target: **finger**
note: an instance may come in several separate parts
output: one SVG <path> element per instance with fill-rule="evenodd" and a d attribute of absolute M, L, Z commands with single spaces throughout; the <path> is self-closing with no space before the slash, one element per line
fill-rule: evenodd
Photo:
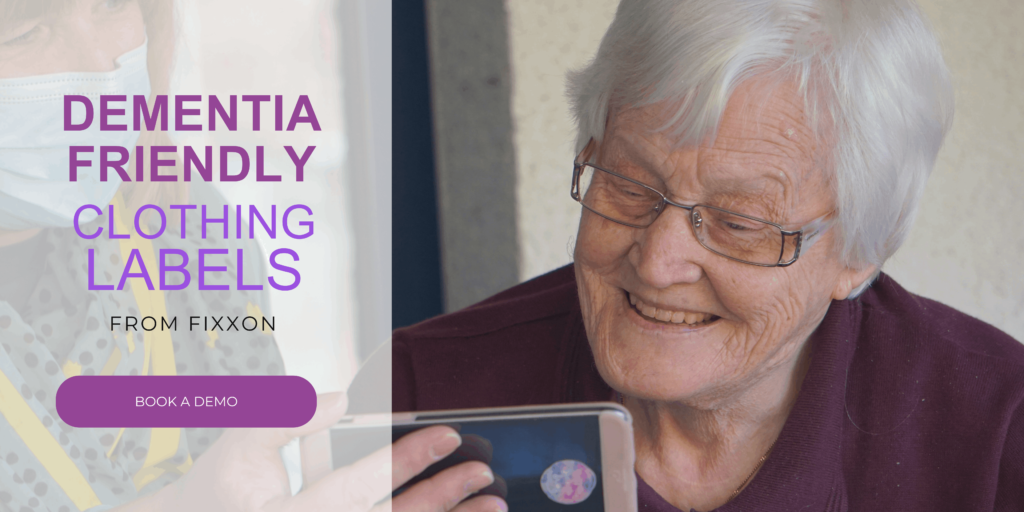
<path fill-rule="evenodd" d="M 405 436 L 393 445 L 389 445 L 344 468 L 339 468 L 315 483 L 312 487 L 296 497 L 296 510 L 310 509 L 323 504 L 339 505 L 339 499 L 347 504 L 341 510 L 366 510 L 374 503 L 388 496 L 392 491 L 423 471 L 432 464 L 452 453 L 461 444 L 461 439 L 451 428 L 444 426 L 435 426 L 415 431 Z"/>
<path fill-rule="evenodd" d="M 392 458 L 393 469 L 392 478 L 392 490 L 396 489 L 417 475 L 423 472 L 426 468 L 453 453 L 462 443 L 462 438 L 449 427 L 445 426 L 435 426 L 418 430 L 404 436 L 393 445 Z"/>
<path fill-rule="evenodd" d="M 453 512 L 508 512 L 508 506 L 506 502 L 499 497 L 487 495 L 480 495 L 467 500 L 461 503 L 455 508 Z"/>
<path fill-rule="evenodd" d="M 287 429 L 283 429 L 289 437 L 289 439 L 302 436 L 328 428 L 338 422 L 345 414 L 348 404 L 347 395 L 343 392 L 337 392 L 317 395 L 317 408 L 312 418 L 304 425 L 298 427 Z"/>
<path fill-rule="evenodd" d="M 508 512 L 508 506 L 506 502 L 500 498 L 493 496 L 478 496 L 462 502 L 452 512 Z M 370 509 L 370 512 L 404 512 L 399 509 L 395 509 L 392 500 L 387 500 Z"/>
<path fill-rule="evenodd" d="M 347 408 L 347 396 L 342 392 L 317 395 L 317 407 L 313 416 L 305 425 L 292 428 L 281 428 L 249 429 L 244 432 L 248 436 L 246 441 L 255 445 L 268 448 L 278 448 L 288 443 L 291 439 L 305 435 L 325 429 L 338 422 L 344 415 Z"/>
<path fill-rule="evenodd" d="M 332 458 L 330 433 L 327 429 L 302 437 L 300 443 L 300 464 L 304 483 L 308 487 L 332 471 Z"/>
<path fill-rule="evenodd" d="M 462 500 L 479 490 L 489 485 L 494 481 L 494 477 L 488 466 L 480 462 L 472 461 L 449 468 L 428 479 L 418 483 L 394 499 L 393 504 L 394 510 L 405 512 L 419 512 L 452 511 Z"/>
<path fill-rule="evenodd" d="M 327 508 L 349 512 L 368 510 L 375 503 L 387 497 L 392 492 L 392 445 L 387 445 L 351 465 L 333 471 L 310 487 L 289 500 L 289 510 L 301 511 L 312 510 L 319 510 Z"/>
<path fill-rule="evenodd" d="M 495 482 L 485 488 L 480 492 L 496 496 L 503 498 L 507 498 L 508 494 L 508 483 L 499 475 L 495 475 Z"/>
<path fill-rule="evenodd" d="M 462 435 L 462 444 L 456 452 L 471 460 L 478 460 L 489 465 L 493 457 L 493 445 L 489 440 L 481 436 L 473 434 Z"/>

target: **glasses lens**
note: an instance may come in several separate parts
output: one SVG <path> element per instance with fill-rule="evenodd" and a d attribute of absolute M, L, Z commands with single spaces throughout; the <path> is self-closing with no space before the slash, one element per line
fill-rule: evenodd
<path fill-rule="evenodd" d="M 616 221 L 631 225 L 645 227 L 651 224 L 659 214 L 658 210 L 662 203 L 662 197 L 656 192 L 648 188 L 589 165 L 584 165 L 581 171 L 580 184 L 581 203 L 601 215 Z"/>
<path fill-rule="evenodd" d="M 781 230 L 776 226 L 710 207 L 698 206 L 691 212 L 694 229 L 700 242 L 708 248 L 723 255 L 746 262 L 764 265 L 773 265 L 780 262 L 783 246 L 783 236 Z"/>

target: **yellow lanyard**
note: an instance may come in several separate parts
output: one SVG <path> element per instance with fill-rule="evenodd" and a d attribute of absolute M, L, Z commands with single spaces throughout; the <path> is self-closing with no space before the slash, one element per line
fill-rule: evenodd
<path fill-rule="evenodd" d="M 0 411 L 29 449 L 80 511 L 102 504 L 86 478 L 34 412 L 7 376 L 0 372 Z M 190 455 L 184 463 L 175 465 L 170 461 L 178 451 L 181 433 L 179 428 L 152 428 L 147 455 L 142 467 L 132 479 L 136 489 L 141 489 L 168 471 L 183 474 L 191 468 L 193 462 Z M 143 343 L 144 352 L 143 367 L 140 375 L 176 375 L 176 366 L 172 341 L 169 331 L 154 330 L 146 333 Z M 167 313 L 164 295 L 160 290 L 149 290 L 143 278 L 130 278 L 129 282 L 141 317 L 165 318 Z M 132 251 L 137 249 L 147 269 L 158 268 L 154 249 L 150 241 L 138 236 L 119 241 L 122 260 L 127 262 Z M 114 220 L 117 233 L 130 233 L 128 225 L 124 220 L 125 204 L 119 191 L 112 202 L 117 213 Z M 100 375 L 112 375 L 123 355 L 116 346 Z M 81 364 L 69 360 L 62 366 L 67 379 L 81 373 Z M 108 458 L 112 456 L 124 432 L 122 427 L 107 454 Z M 134 352 L 135 344 L 129 332 L 127 342 L 129 352 Z"/>
<path fill-rule="evenodd" d="M 136 489 L 140 489 L 156 479 L 167 470 L 183 473 L 191 467 L 192 461 L 190 455 L 185 463 L 175 466 L 165 463 L 177 453 L 180 439 L 180 428 L 153 428 L 151 434 L 147 455 L 142 468 L 133 478 Z M 143 344 L 144 351 L 144 360 L 141 375 L 176 375 L 176 366 L 172 340 L 169 330 L 155 330 L 146 333 Z M 159 290 L 150 290 L 143 278 L 133 278 L 129 281 L 141 317 L 166 318 L 167 312 L 164 294 Z M 139 236 L 133 236 L 119 241 L 122 260 L 127 262 L 133 250 L 137 250 L 147 270 L 159 268 L 153 246 L 149 240 Z M 117 213 L 115 219 L 117 233 L 129 233 L 130 229 L 124 218 L 126 210 L 122 195 L 118 191 L 112 202 Z M 121 429 L 107 456 L 111 456 L 125 429 Z M 151 277 L 149 282 L 158 282 Z"/>

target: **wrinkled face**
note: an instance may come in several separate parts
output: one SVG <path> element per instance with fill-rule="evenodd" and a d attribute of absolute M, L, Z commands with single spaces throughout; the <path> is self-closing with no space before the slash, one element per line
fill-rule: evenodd
<path fill-rule="evenodd" d="M 118 57 L 140 46 L 145 40 L 145 28 L 138 0 L 68 0 L 62 5 L 56 5 L 46 13 L 42 8 L 33 13 L 31 8 L 26 19 L 1 20 L 0 27 L 0 79 L 25 77 L 66 72 L 103 72 L 113 70 Z"/>
<path fill-rule="evenodd" d="M 844 299 L 863 276 L 839 263 L 830 230 L 791 267 L 764 268 L 740 263 L 708 251 L 695 238 L 686 209 L 670 207 L 645 229 L 630 228 L 583 210 L 575 253 L 577 278 L 584 322 L 600 373 L 612 387 L 632 396 L 661 401 L 701 402 L 713 406 L 793 364 L 801 347 L 825 314 L 832 298 Z M 804 120 L 801 97 L 789 86 L 770 87 L 753 80 L 737 89 L 728 104 L 713 145 L 679 148 L 653 129 L 661 125 L 656 106 L 613 112 L 603 141 L 590 147 L 583 159 L 651 185 L 677 203 L 716 206 L 775 222 L 793 230 L 834 210 L 834 201 L 820 163 L 821 152 Z"/>

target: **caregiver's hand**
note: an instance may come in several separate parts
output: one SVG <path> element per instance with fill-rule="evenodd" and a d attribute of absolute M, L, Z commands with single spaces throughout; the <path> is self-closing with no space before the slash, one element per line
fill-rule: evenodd
<path fill-rule="evenodd" d="M 154 511 L 299 512 L 323 510 L 357 512 L 392 510 L 396 512 L 445 511 L 469 512 L 507 510 L 504 501 L 492 496 L 479 496 L 460 504 L 464 498 L 491 483 L 493 477 L 487 466 L 480 462 L 467 462 L 446 470 L 414 486 L 398 497 L 377 507 L 372 506 L 433 463 L 454 451 L 461 444 L 461 438 L 449 427 L 434 427 L 416 432 L 403 438 L 389 449 L 382 449 L 350 466 L 332 471 L 295 496 L 291 495 L 288 479 L 278 449 L 295 438 L 323 430 L 336 423 L 344 414 L 348 404 L 343 393 L 319 396 L 316 414 L 305 426 L 291 429 L 228 429 L 182 478 L 151 496 L 116 509 L 120 511 Z"/>
<path fill-rule="evenodd" d="M 495 482 L 494 477 L 487 464 L 479 461 L 468 461 L 449 468 L 415 485 L 394 499 L 389 509 L 386 503 L 381 505 L 381 510 L 391 510 L 395 512 L 428 512 L 445 511 L 468 512 L 507 512 L 507 506 L 503 500 L 495 496 L 481 495 L 461 503 L 463 499 Z M 454 429 L 444 426 L 437 426 L 416 431 L 403 437 L 392 446 L 392 490 L 396 489 L 423 471 L 429 466 L 452 453 L 461 445 L 461 439 Z M 352 466 L 358 466 L 377 455 L 375 454 Z"/>

